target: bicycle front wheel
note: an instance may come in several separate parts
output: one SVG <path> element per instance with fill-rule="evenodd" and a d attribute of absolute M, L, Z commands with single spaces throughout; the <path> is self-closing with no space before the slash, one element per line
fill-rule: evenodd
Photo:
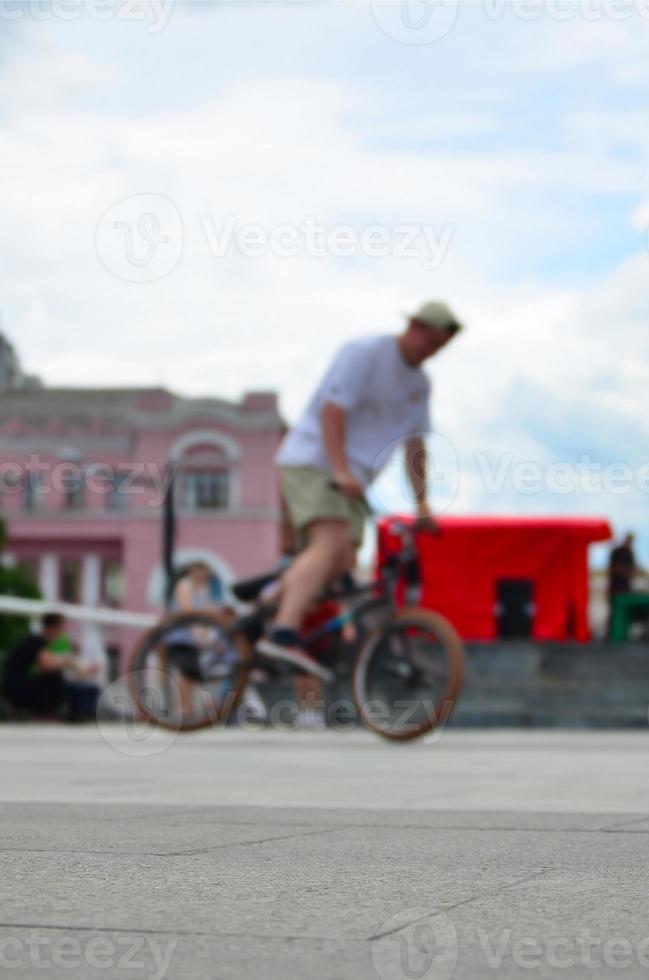
<path fill-rule="evenodd" d="M 244 636 L 229 626 L 221 615 L 207 612 L 192 612 L 174 615 L 147 632 L 140 640 L 132 654 L 128 677 L 132 711 L 164 728 L 176 731 L 192 731 L 225 722 L 239 703 L 249 675 L 250 649 Z"/>
<path fill-rule="evenodd" d="M 414 739 L 446 724 L 458 698 L 462 686 L 464 657 L 462 641 L 450 623 L 439 615 L 428 610 L 411 608 L 398 611 L 391 620 L 374 631 L 363 646 L 356 662 L 353 681 L 354 700 L 363 726 L 386 738 L 396 740 Z"/>

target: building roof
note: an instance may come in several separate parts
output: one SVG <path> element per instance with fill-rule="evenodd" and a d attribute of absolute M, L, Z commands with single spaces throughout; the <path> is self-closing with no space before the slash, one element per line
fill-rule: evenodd
<path fill-rule="evenodd" d="M 78 425 L 97 420 L 122 427 L 135 425 L 150 428 L 182 424 L 200 417 L 228 423 L 235 426 L 276 428 L 283 425 L 275 392 L 248 392 L 237 402 L 211 397 L 182 397 L 162 387 L 118 387 L 102 388 L 41 386 L 39 379 L 23 374 L 16 350 L 7 337 L 0 331 L 0 427 L 11 421 L 26 423 L 31 427 L 49 424 L 52 420 Z"/>
<path fill-rule="evenodd" d="M 44 388 L 7 389 L 0 400 L 0 424 L 16 419 L 33 424 L 46 423 L 55 418 L 76 423 L 95 419 L 124 425 L 137 424 L 149 426 L 177 424 L 199 416 L 213 417 L 236 426 L 256 425 L 277 426 L 281 424 L 275 393 L 259 392 L 247 393 L 239 402 L 207 397 L 185 398 L 162 388 Z"/>

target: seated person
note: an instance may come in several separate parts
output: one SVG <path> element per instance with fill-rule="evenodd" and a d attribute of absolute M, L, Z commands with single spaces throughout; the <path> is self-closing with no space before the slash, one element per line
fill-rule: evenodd
<path fill-rule="evenodd" d="M 9 652 L 5 664 L 2 686 L 2 693 L 14 708 L 27 710 L 35 716 L 51 716 L 59 714 L 67 696 L 64 672 L 69 670 L 79 676 L 79 661 L 64 633 L 65 620 L 59 613 L 48 613 L 43 617 L 40 634 L 29 633 Z"/>

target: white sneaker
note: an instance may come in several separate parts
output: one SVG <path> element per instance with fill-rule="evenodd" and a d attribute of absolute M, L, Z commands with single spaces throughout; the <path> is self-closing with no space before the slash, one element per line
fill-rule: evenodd
<path fill-rule="evenodd" d="M 297 647 L 286 647 L 267 638 L 263 638 L 256 645 L 256 652 L 269 659 L 287 664 L 319 678 L 326 683 L 330 683 L 334 678 L 333 673 L 319 664 L 315 659 Z"/>
<path fill-rule="evenodd" d="M 246 684 L 239 707 L 245 712 L 248 720 L 253 721 L 264 722 L 268 720 L 268 713 L 265 704 L 256 688 L 251 684 Z"/>
<path fill-rule="evenodd" d="M 307 708 L 299 711 L 295 721 L 295 727 L 300 729 L 312 731 L 321 731 L 327 728 L 325 714 L 321 709 Z"/>

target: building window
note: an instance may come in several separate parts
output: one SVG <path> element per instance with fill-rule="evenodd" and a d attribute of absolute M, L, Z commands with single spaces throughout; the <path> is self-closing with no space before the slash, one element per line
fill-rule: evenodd
<path fill-rule="evenodd" d="M 112 478 L 110 487 L 107 497 L 107 509 L 114 511 L 125 511 L 128 507 L 128 497 L 129 481 L 133 482 L 129 474 L 115 474 Z"/>
<path fill-rule="evenodd" d="M 112 607 L 119 607 L 123 603 L 125 591 L 124 586 L 124 571 L 122 563 L 116 560 L 106 560 L 103 565 L 102 588 L 102 598 L 103 602 Z"/>
<path fill-rule="evenodd" d="M 60 569 L 59 594 L 62 601 L 70 603 L 78 603 L 80 599 L 81 568 L 79 560 L 61 560 Z"/>
<path fill-rule="evenodd" d="M 45 489 L 40 479 L 40 475 L 36 472 L 28 471 L 26 475 L 24 498 L 25 508 L 28 512 L 37 512 L 41 510 L 43 504 Z"/>
<path fill-rule="evenodd" d="M 225 510 L 229 507 L 230 495 L 230 472 L 223 470 L 214 472 L 189 472 L 184 474 L 183 481 L 183 507 L 192 512 L 206 510 Z"/>
<path fill-rule="evenodd" d="M 83 509 L 85 503 L 84 480 L 81 474 L 74 473 L 64 477 L 64 509 L 70 511 Z"/>

